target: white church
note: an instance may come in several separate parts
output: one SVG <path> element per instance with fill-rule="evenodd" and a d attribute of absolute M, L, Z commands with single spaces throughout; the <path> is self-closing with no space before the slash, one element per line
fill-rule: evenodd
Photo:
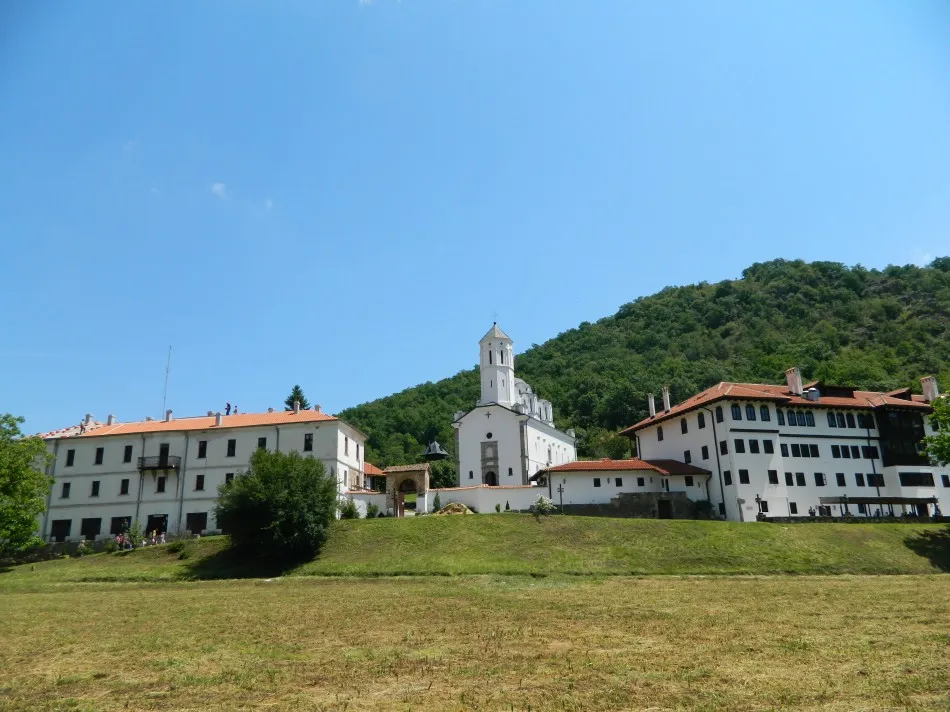
<path fill-rule="evenodd" d="M 576 459 L 574 431 L 562 432 L 555 427 L 551 402 L 538 397 L 527 383 L 515 376 L 513 341 L 495 323 L 480 341 L 480 398 L 474 408 L 466 413 L 456 412 L 453 424 L 456 436 L 458 487 L 483 486 L 530 486 L 532 477 L 540 470 L 561 464 L 572 462 Z"/>

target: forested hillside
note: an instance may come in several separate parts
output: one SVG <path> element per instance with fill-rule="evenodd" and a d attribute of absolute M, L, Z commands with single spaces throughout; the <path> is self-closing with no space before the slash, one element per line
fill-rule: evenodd
<path fill-rule="evenodd" d="M 541 396 L 554 402 L 557 427 L 577 429 L 581 456 L 621 456 L 629 453 L 629 442 L 613 433 L 646 415 L 646 395 L 669 383 L 674 403 L 721 380 L 783 382 L 785 369 L 796 364 L 808 378 L 878 390 L 909 386 L 919 392 L 919 376 L 934 374 L 945 387 L 950 387 L 950 258 L 939 258 L 925 268 L 909 266 L 872 270 L 833 263 L 778 260 L 751 265 L 738 280 L 669 288 L 622 306 L 615 315 L 579 326 L 517 356 L 515 369 Z M 367 460 L 384 466 L 419 460 L 425 443 L 434 437 L 453 451 L 452 414 L 472 407 L 479 394 L 476 368 L 341 412 L 340 416 L 368 433 Z"/>

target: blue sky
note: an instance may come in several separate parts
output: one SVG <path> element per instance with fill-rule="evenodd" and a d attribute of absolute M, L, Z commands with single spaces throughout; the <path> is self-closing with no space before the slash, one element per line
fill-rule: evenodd
<path fill-rule="evenodd" d="M 0 5 L 0 229 L 6 305 L 0 330 L 0 410 L 26 416 L 28 432 L 75 424 L 86 412 L 130 421 L 161 412 L 166 349 L 173 347 L 168 403 L 177 415 L 199 414 L 230 401 L 246 411 L 278 407 L 294 382 L 331 412 L 471 367 L 494 314 L 521 350 L 665 286 L 736 277 L 750 263 L 778 257 L 833 260 L 870 266 L 925 262 L 950 250 L 950 5 L 938 0 L 763 3 L 607 0 L 375 0 L 32 3 L 24 0 Z"/>

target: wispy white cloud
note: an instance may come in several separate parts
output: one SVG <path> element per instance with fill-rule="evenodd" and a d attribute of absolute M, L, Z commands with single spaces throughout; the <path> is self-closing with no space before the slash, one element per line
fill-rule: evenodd
<path fill-rule="evenodd" d="M 213 194 L 220 199 L 225 200 L 229 198 L 230 196 L 227 185 L 221 182 L 212 183 L 210 189 Z"/>
<path fill-rule="evenodd" d="M 934 260 L 934 256 L 929 252 L 919 248 L 914 250 L 912 260 L 913 264 L 920 267 L 924 267 Z"/>

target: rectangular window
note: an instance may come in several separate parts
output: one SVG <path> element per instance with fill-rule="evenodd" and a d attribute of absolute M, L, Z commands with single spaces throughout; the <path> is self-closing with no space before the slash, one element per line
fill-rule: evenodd
<path fill-rule="evenodd" d="M 236 454 L 236 439 L 229 439 L 227 442 L 227 457 L 234 457 Z"/>
<path fill-rule="evenodd" d="M 761 500 L 759 504 L 760 504 L 761 512 L 764 513 L 769 513 L 768 502 L 764 500 Z"/>
<path fill-rule="evenodd" d="M 95 453 L 95 458 L 94 465 L 102 465 L 104 457 L 104 447 L 97 447 Z"/>
<path fill-rule="evenodd" d="M 788 445 L 784 443 L 780 443 L 780 451 L 782 456 L 785 457 L 789 457 L 789 452 Z"/>
<path fill-rule="evenodd" d="M 882 474 L 877 474 L 867 473 L 866 478 L 868 486 L 875 487 L 884 487 L 885 485 L 884 478 Z"/>
<path fill-rule="evenodd" d="M 349 440 L 347 436 L 345 436 L 344 439 L 344 454 L 347 455 L 349 454 Z"/>
<path fill-rule="evenodd" d="M 750 483 L 748 470 L 744 469 L 738 470 L 739 482 L 741 484 L 748 484 Z"/>
<path fill-rule="evenodd" d="M 879 459 L 879 455 L 877 447 L 873 446 L 862 446 L 862 456 L 866 459 Z"/>
<path fill-rule="evenodd" d="M 812 458 L 816 458 L 820 457 L 819 448 L 817 444 L 812 443 L 809 446 L 810 453 Z"/>
<path fill-rule="evenodd" d="M 839 459 L 841 457 L 839 445 L 832 445 L 831 448 L 832 457 L 835 459 Z"/>
<path fill-rule="evenodd" d="M 761 421 L 766 422 L 770 422 L 770 411 L 767 405 L 762 405 L 760 408 L 760 417 Z"/>
<path fill-rule="evenodd" d="M 904 472 L 899 474 L 900 483 L 902 487 L 934 487 L 934 481 L 932 473 L 908 473 Z"/>
<path fill-rule="evenodd" d="M 752 454 L 759 454 L 760 451 L 759 446 L 759 441 L 754 439 L 749 439 L 749 452 Z"/>
<path fill-rule="evenodd" d="M 837 486 L 842 487 L 846 487 L 846 481 L 844 473 L 836 473 Z"/>
<path fill-rule="evenodd" d="M 790 514 L 798 514 L 797 503 L 793 502 L 789 502 L 789 510 Z"/>
<path fill-rule="evenodd" d="M 313 433 L 306 433 L 304 436 L 304 444 L 303 449 L 305 452 L 309 452 L 313 450 Z"/>
<path fill-rule="evenodd" d="M 855 445 L 850 447 L 851 451 L 851 455 L 853 459 L 859 459 L 860 455 L 860 448 Z"/>
<path fill-rule="evenodd" d="M 601 485 L 601 478 L 597 477 L 593 478 L 593 486 L 598 489 Z"/>
<path fill-rule="evenodd" d="M 680 422 L 681 424 L 681 433 L 684 434 L 688 433 L 688 426 L 686 418 L 682 418 Z"/>
<path fill-rule="evenodd" d="M 715 410 L 716 422 L 722 423 L 724 419 L 723 410 L 721 406 L 717 406 Z"/>
<path fill-rule="evenodd" d="M 857 414 L 857 423 L 859 428 L 868 429 L 874 429 L 874 422 L 873 417 L 867 414 Z"/>
<path fill-rule="evenodd" d="M 778 408 L 776 411 L 776 416 L 778 425 L 785 426 L 785 419 L 784 412 Z"/>
<path fill-rule="evenodd" d="M 810 411 L 805 413 L 806 423 L 807 427 L 815 427 L 815 422 L 814 413 Z"/>
<path fill-rule="evenodd" d="M 762 443 L 763 449 L 766 454 L 774 454 L 774 446 L 772 440 L 763 440 Z"/>
<path fill-rule="evenodd" d="M 849 446 L 843 445 L 840 449 L 842 458 L 849 459 L 851 458 L 851 452 Z"/>
<path fill-rule="evenodd" d="M 785 480 L 786 486 L 794 486 L 794 478 L 792 473 L 790 472 L 786 472 L 785 475 Z"/>
<path fill-rule="evenodd" d="M 720 450 L 720 454 L 724 455 L 728 454 L 728 448 L 727 441 L 723 440 L 725 441 L 720 441 L 719 446 Z"/>
<path fill-rule="evenodd" d="M 792 457 L 801 457 L 801 449 L 799 443 L 792 443 L 791 447 Z"/>
<path fill-rule="evenodd" d="M 732 485 L 732 479 L 730 471 L 726 470 L 727 471 L 723 471 L 723 476 L 724 484 L 728 486 Z"/>
<path fill-rule="evenodd" d="M 697 416 L 698 426 L 699 429 L 704 429 L 705 427 L 705 420 L 704 413 L 700 412 Z"/>
<path fill-rule="evenodd" d="M 267 437 L 259 437 L 257 441 L 257 450 L 266 450 L 267 446 Z"/>
<path fill-rule="evenodd" d="M 832 412 L 827 412 L 827 418 L 828 426 L 834 429 L 837 425 L 835 414 Z"/>
<path fill-rule="evenodd" d="M 836 413 L 837 424 L 838 428 L 845 428 L 846 424 L 845 417 L 843 413 Z"/>
<path fill-rule="evenodd" d="M 735 453 L 745 453 L 745 445 L 744 440 L 740 439 L 735 439 L 734 441 Z"/>
<path fill-rule="evenodd" d="M 132 459 L 133 447 L 129 445 L 124 446 L 123 463 L 130 463 Z"/>
<path fill-rule="evenodd" d="M 855 473 L 855 481 L 857 487 L 865 487 L 865 479 L 863 473 Z"/>
<path fill-rule="evenodd" d="M 231 484 L 234 478 L 234 473 L 232 472 L 230 473 L 226 473 L 225 476 L 225 484 L 227 485 Z"/>
<path fill-rule="evenodd" d="M 81 521 L 80 535 L 86 540 L 94 540 L 101 532 L 101 518 L 83 518 Z"/>
<path fill-rule="evenodd" d="M 685 450 L 687 451 L 684 451 L 684 461 L 687 465 L 691 463 L 691 453 L 689 450 Z"/>
<path fill-rule="evenodd" d="M 615 485 L 618 487 L 622 487 L 622 478 L 620 477 L 615 477 Z"/>
<path fill-rule="evenodd" d="M 689 475 L 688 475 L 684 477 L 685 487 L 690 487 L 694 486 L 694 481 L 693 476 Z"/>
<path fill-rule="evenodd" d="M 796 486 L 806 486 L 805 474 L 801 472 L 797 472 L 799 473 L 795 473 L 796 481 Z"/>
<path fill-rule="evenodd" d="M 663 441 L 664 439 L 664 435 L 662 426 L 658 426 L 657 429 L 657 440 L 659 441 Z"/>
<path fill-rule="evenodd" d="M 737 404 L 733 404 L 731 407 L 731 416 L 734 421 L 741 421 L 742 419 L 741 407 Z"/>
<path fill-rule="evenodd" d="M 846 416 L 847 428 L 856 428 L 855 418 L 852 413 L 847 413 Z"/>
<path fill-rule="evenodd" d="M 866 514 L 866 505 L 864 504 L 858 504 L 858 513 L 862 514 Z"/>
<path fill-rule="evenodd" d="M 950 487 L 950 475 L 945 474 L 941 476 L 942 485 L 945 487 Z"/>
<path fill-rule="evenodd" d="M 122 479 L 120 483 L 120 490 L 119 495 L 129 495 L 129 489 L 130 479 Z"/>
<path fill-rule="evenodd" d="M 198 450 L 197 459 L 206 459 L 207 455 L 207 440 L 202 440 L 198 442 Z"/>
<path fill-rule="evenodd" d="M 701 448 L 701 455 L 703 460 L 705 460 L 709 459 L 709 451 L 708 446 L 704 445 Z"/>
<path fill-rule="evenodd" d="M 814 473 L 815 486 L 826 486 L 826 479 L 824 473 Z"/>
<path fill-rule="evenodd" d="M 131 517 L 120 517 L 111 517 L 110 534 L 115 535 L 121 534 L 129 530 L 131 526 Z"/>
<path fill-rule="evenodd" d="M 92 481 L 91 485 L 91 489 L 90 496 L 93 497 L 98 497 L 100 489 L 100 481 L 96 480 L 97 481 Z"/>
<path fill-rule="evenodd" d="M 801 456 L 807 458 L 811 457 L 809 445 L 806 442 L 801 445 Z"/>
<path fill-rule="evenodd" d="M 746 406 L 746 419 L 750 421 L 756 421 L 756 410 L 754 406 L 750 404 Z"/>
<path fill-rule="evenodd" d="M 156 493 L 164 493 L 166 485 L 166 476 L 158 476 L 156 483 Z"/>
<path fill-rule="evenodd" d="M 773 470 L 769 469 L 768 472 L 768 480 L 769 484 L 779 485 L 779 482 L 778 474 L 777 470 Z"/>
<path fill-rule="evenodd" d="M 807 425 L 807 421 L 805 413 L 801 411 L 796 412 L 797 420 L 797 425 L 803 427 Z"/>
<path fill-rule="evenodd" d="M 67 450 L 66 462 L 65 466 L 70 467 L 74 465 L 75 453 L 74 449 Z"/>
<path fill-rule="evenodd" d="M 640 487 L 644 487 L 645 485 L 645 478 L 643 477 L 637 477 L 637 486 Z"/>
<path fill-rule="evenodd" d="M 195 491 L 204 491 L 205 476 L 204 474 L 200 474 L 196 476 L 195 485 Z"/>
<path fill-rule="evenodd" d="M 71 484 L 70 482 L 63 482 L 61 490 L 61 498 L 69 498 L 70 494 Z"/>

